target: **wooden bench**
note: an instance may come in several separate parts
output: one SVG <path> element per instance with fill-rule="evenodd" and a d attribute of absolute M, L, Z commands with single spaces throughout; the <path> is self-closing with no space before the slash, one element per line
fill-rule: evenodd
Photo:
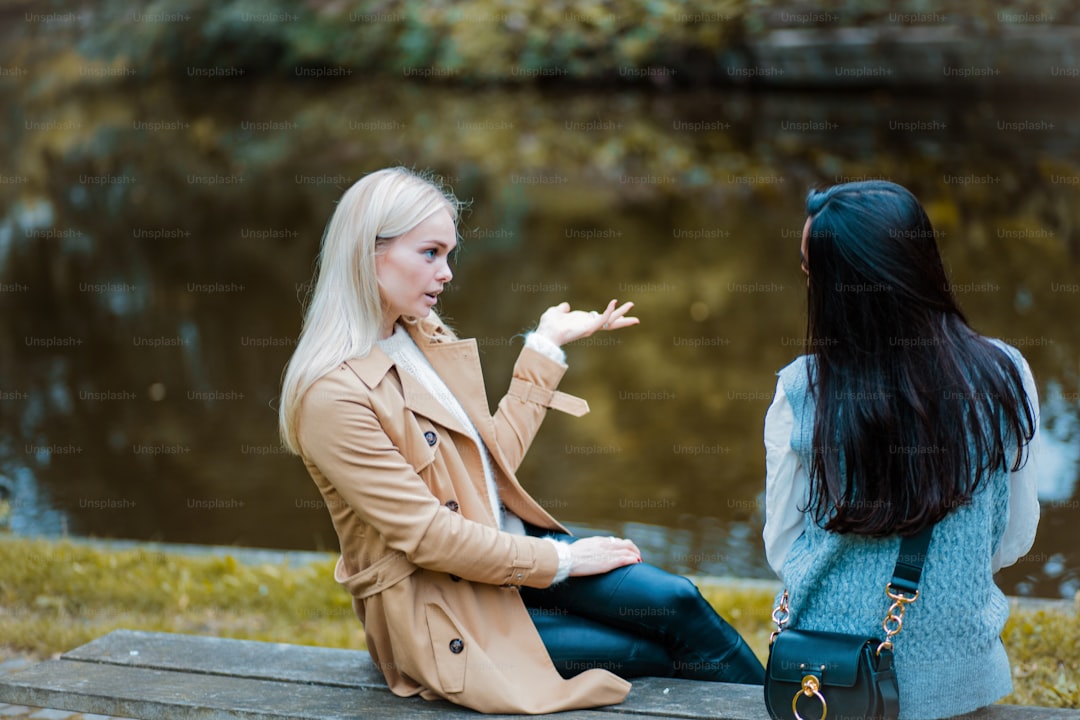
<path fill-rule="evenodd" d="M 145 719 L 341 720 L 363 718 L 441 718 L 452 716 L 483 717 L 447 702 L 393 697 L 366 652 L 176 634 L 117 630 L 61 656 L 0 678 L 0 702 Z M 561 720 L 614 720 L 615 715 L 631 715 L 643 720 L 665 718 L 745 720 L 768 720 L 760 687 L 657 678 L 635 679 L 633 689 L 624 704 L 553 715 Z M 968 717 L 984 720 L 1053 720 L 1079 717 L 1076 710 L 997 705 Z"/>

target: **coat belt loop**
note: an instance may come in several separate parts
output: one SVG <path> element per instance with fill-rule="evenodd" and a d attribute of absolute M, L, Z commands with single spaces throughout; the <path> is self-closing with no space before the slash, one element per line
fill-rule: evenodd
<path fill-rule="evenodd" d="M 560 391 L 547 389 L 520 378 L 512 378 L 508 392 L 508 395 L 526 402 L 531 402 L 579 417 L 589 412 L 588 402 L 583 399 Z"/>

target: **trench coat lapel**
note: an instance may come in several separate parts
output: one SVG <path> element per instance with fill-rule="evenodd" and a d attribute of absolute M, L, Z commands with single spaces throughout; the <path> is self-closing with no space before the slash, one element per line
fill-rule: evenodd
<path fill-rule="evenodd" d="M 484 383 L 477 342 L 473 339 L 433 342 L 410 323 L 406 328 L 416 344 L 465 411 L 487 449 L 489 455 L 507 477 L 514 477 L 514 470 L 505 463 L 500 453 Z M 471 442 L 471 433 L 420 381 L 407 372 L 399 371 L 405 406 L 414 412 L 452 431 L 459 433 Z M 376 344 L 365 358 L 348 362 L 370 388 L 378 383 L 394 364 L 392 359 Z M 487 497 L 487 489 L 478 466 L 477 475 L 472 478 L 480 495 Z M 424 327 L 430 332 L 439 329 L 429 324 Z"/>
<path fill-rule="evenodd" d="M 399 370 L 405 406 L 417 414 L 427 418 L 437 424 L 456 432 L 468 436 L 469 432 L 459 419 L 451 412 L 417 379 L 409 372 Z M 452 392 L 455 390 L 447 384 Z"/>
<path fill-rule="evenodd" d="M 437 424 L 462 434 L 469 435 L 468 431 L 458 419 L 417 379 L 407 372 L 399 371 L 397 374 L 401 383 L 405 406 L 417 414 L 427 418 Z M 369 388 L 373 388 L 381 382 L 391 367 L 394 367 L 394 362 L 378 345 L 374 345 L 365 357 L 350 359 L 347 363 Z"/>
<path fill-rule="evenodd" d="M 477 346 L 475 339 L 468 339 L 451 342 L 420 344 L 421 349 L 437 373 L 461 405 L 472 422 L 487 448 L 497 448 Z"/>
<path fill-rule="evenodd" d="M 495 451 L 498 447 L 484 382 L 477 344 L 474 338 L 447 342 L 432 342 L 408 326 L 413 339 L 441 378 L 464 409 L 493 458 L 502 465 L 501 459 Z"/>

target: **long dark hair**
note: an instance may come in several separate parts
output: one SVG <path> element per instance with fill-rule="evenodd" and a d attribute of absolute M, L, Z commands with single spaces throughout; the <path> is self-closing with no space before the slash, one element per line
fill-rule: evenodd
<path fill-rule="evenodd" d="M 995 470 L 1018 469 L 1026 460 L 1025 449 L 1034 432 L 1034 414 L 1024 390 L 1021 372 L 1003 349 L 974 332 L 957 305 L 938 251 L 934 229 L 917 199 L 903 187 L 883 180 L 847 183 L 808 193 L 806 208 L 810 221 L 805 260 L 809 271 L 807 345 L 813 357 L 807 365 L 816 405 L 808 508 L 818 523 L 832 532 L 877 536 L 914 534 L 969 501 L 981 482 Z"/>

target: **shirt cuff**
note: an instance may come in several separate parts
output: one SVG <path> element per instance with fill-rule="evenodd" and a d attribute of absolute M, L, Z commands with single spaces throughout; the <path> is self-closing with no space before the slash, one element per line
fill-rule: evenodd
<path fill-rule="evenodd" d="M 554 585 L 566 579 L 569 575 L 572 565 L 572 557 L 569 543 L 563 542 L 550 537 L 545 537 L 544 539 L 554 544 L 558 553 L 559 562 L 556 574 L 551 584 Z"/>
<path fill-rule="evenodd" d="M 535 332 L 531 332 L 525 335 L 525 347 L 528 347 L 565 366 L 566 364 L 566 355 L 562 348 L 552 341 L 544 336 L 539 335 Z"/>

